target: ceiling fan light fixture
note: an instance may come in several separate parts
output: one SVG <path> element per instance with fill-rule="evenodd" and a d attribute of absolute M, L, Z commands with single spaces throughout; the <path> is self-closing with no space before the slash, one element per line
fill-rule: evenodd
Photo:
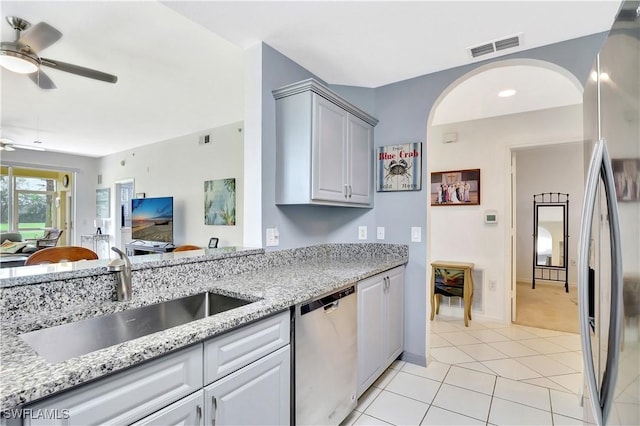
<path fill-rule="evenodd" d="M 45 148 L 37 146 L 27 145 L 22 145 L 18 146 L 22 149 L 23 149 L 35 151 L 45 151 Z"/>
<path fill-rule="evenodd" d="M 31 57 L 22 53 L 4 49 L 0 51 L 0 66 L 10 71 L 22 74 L 30 74 L 38 70 L 38 62 Z"/>

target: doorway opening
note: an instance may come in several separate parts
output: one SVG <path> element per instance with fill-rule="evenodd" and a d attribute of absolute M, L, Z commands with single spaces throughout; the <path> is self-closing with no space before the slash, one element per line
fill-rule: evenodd
<path fill-rule="evenodd" d="M 429 263 L 435 260 L 448 260 L 474 263 L 474 270 L 482 271 L 482 278 L 475 283 L 474 292 L 483 294 L 483 302 L 472 309 L 474 318 L 503 322 L 518 321 L 517 304 L 517 282 L 520 274 L 516 263 L 519 239 L 527 242 L 527 248 L 532 246 L 532 227 L 527 228 L 524 234 L 518 232 L 518 220 L 512 200 L 512 192 L 520 190 L 512 176 L 511 160 L 518 152 L 577 141 L 582 138 L 582 85 L 571 72 L 552 63 L 530 59 L 513 59 L 486 64 L 464 75 L 454 82 L 439 96 L 429 116 L 427 138 L 427 169 L 431 172 L 480 168 L 482 198 L 478 206 L 427 206 L 427 218 Z M 576 190 L 552 189 L 537 191 L 571 192 L 576 214 L 583 195 Z M 497 94 L 509 85 L 515 85 L 516 96 L 504 99 Z M 462 311 L 454 305 L 445 314 L 462 318 Z M 582 167 L 582 154 L 574 154 L 571 161 Z M 483 220 L 487 212 L 495 213 L 495 219 L 489 223 Z M 543 166 L 535 172 L 539 177 L 546 173 Z M 427 177 L 428 189 L 434 190 L 429 173 Z M 575 254 L 569 254 L 569 262 L 576 258 Z M 527 205 L 531 210 L 532 192 Z M 555 182 L 563 181 L 563 177 L 555 177 Z M 578 241 L 569 241 L 572 249 Z"/>
<path fill-rule="evenodd" d="M 515 227 L 514 238 L 515 245 L 512 251 L 514 258 L 515 272 L 513 277 L 516 295 L 513 322 L 517 324 L 574 333 L 579 333 L 578 317 L 577 280 L 577 240 L 584 183 L 583 146 L 581 141 L 568 143 L 512 149 L 512 191 L 511 202 L 513 209 Z M 566 223 L 569 237 L 567 241 L 553 236 L 558 233 L 558 222 L 538 215 L 538 222 L 536 226 L 533 198 L 534 194 L 549 193 L 569 193 L 567 206 Z M 566 265 L 569 291 L 565 291 L 564 282 L 540 279 L 536 277 L 533 289 L 533 258 L 538 265 L 550 263 Z M 567 259 L 560 258 L 558 244 L 567 245 Z M 537 233 L 538 238 L 536 243 L 533 236 Z"/>
<path fill-rule="evenodd" d="M 116 220 L 114 232 L 115 234 L 115 246 L 124 251 L 125 244 L 131 242 L 131 201 L 134 197 L 134 178 L 130 178 L 116 181 L 116 187 L 115 191 L 116 195 Z"/>

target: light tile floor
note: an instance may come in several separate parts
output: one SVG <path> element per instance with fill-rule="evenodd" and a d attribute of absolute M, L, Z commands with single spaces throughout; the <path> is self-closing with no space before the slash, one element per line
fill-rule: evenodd
<path fill-rule="evenodd" d="M 583 424 L 582 411 L 576 393 L 581 386 L 581 359 L 579 335 L 563 332 L 523 326 L 474 321 L 467 328 L 461 319 L 438 316 L 431 324 L 429 365 L 424 367 L 397 360 L 360 399 L 356 408 L 343 423 L 343 426 L 362 425 L 565 425 Z"/>

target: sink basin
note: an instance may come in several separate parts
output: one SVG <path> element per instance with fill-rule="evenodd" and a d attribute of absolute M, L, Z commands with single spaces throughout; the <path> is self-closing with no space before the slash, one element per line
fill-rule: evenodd
<path fill-rule="evenodd" d="M 251 303 L 250 301 L 208 292 L 133 309 L 30 332 L 20 335 L 37 353 L 52 363 L 59 362 L 100 349 L 121 343 L 156 332 L 164 330 Z"/>

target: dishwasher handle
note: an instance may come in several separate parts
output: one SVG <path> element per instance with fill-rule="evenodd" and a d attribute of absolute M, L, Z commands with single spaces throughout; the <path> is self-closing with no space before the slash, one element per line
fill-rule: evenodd
<path fill-rule="evenodd" d="M 324 309 L 325 313 L 330 313 L 338 308 L 340 299 L 347 297 L 353 294 L 355 294 L 356 290 L 355 286 L 351 286 L 331 294 L 303 304 L 300 307 L 300 312 L 302 316 L 320 308 Z"/>
<path fill-rule="evenodd" d="M 340 300 L 337 300 L 333 302 L 324 306 L 323 308 L 326 314 L 327 313 L 328 314 L 338 309 Z"/>

